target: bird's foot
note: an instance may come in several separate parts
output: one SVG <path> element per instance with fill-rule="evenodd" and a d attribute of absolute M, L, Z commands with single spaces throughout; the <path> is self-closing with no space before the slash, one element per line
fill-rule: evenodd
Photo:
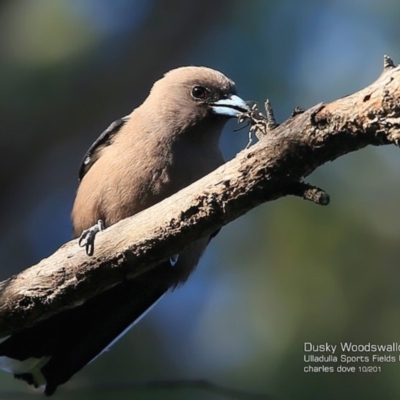
<path fill-rule="evenodd" d="M 102 220 L 98 220 L 98 222 L 93 226 L 88 229 L 84 230 L 81 235 L 78 243 L 80 247 L 85 247 L 85 248 L 87 255 L 92 256 L 94 252 L 94 244 L 95 238 L 96 236 L 99 232 L 104 230 L 104 223 Z"/>

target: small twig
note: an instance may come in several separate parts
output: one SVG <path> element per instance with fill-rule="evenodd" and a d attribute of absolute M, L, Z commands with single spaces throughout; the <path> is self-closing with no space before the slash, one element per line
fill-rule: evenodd
<path fill-rule="evenodd" d="M 384 56 L 384 69 L 387 70 L 385 69 L 390 69 L 395 67 L 395 65 L 393 61 L 389 56 L 385 55 Z"/>
<path fill-rule="evenodd" d="M 265 110 L 266 114 L 265 116 L 260 112 L 256 102 L 252 107 L 250 111 L 240 114 L 238 118 L 238 122 L 240 123 L 247 119 L 249 120 L 250 125 L 249 136 L 249 140 L 246 149 L 249 148 L 252 142 L 252 134 L 254 133 L 258 140 L 260 140 L 264 137 L 270 132 L 279 126 L 279 125 L 276 121 L 270 100 L 267 99 L 265 102 Z"/>
<path fill-rule="evenodd" d="M 287 194 L 296 196 L 312 202 L 316 204 L 325 206 L 330 203 L 330 196 L 322 189 L 312 185 L 305 182 L 300 181 L 294 183 L 288 187 Z"/>
<path fill-rule="evenodd" d="M 271 130 L 275 129 L 278 125 L 276 122 L 276 121 L 271 103 L 269 99 L 268 98 L 265 102 L 266 117 L 267 123 L 267 130 Z"/>
<path fill-rule="evenodd" d="M 291 113 L 291 117 L 294 117 L 300 114 L 302 114 L 306 111 L 302 108 L 303 107 L 297 106 L 293 109 L 292 115 Z"/>
<path fill-rule="evenodd" d="M 266 135 L 269 129 L 269 124 L 273 124 L 275 121 L 273 114 L 272 108 L 270 106 L 270 112 L 269 116 L 270 120 L 260 112 L 256 103 L 252 107 L 250 111 L 243 113 L 239 116 L 238 121 L 240 123 L 247 119 L 249 120 L 250 127 L 249 134 L 249 140 L 247 146 L 246 144 L 246 149 L 249 148 L 252 142 L 252 134 L 254 133 L 256 137 L 260 140 Z"/>

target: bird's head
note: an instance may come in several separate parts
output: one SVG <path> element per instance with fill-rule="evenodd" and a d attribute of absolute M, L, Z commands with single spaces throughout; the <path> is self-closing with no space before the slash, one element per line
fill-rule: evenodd
<path fill-rule="evenodd" d="M 192 66 L 178 68 L 170 71 L 161 79 L 155 83 L 146 102 L 158 104 L 160 113 L 165 120 L 186 128 L 192 125 L 214 125 L 222 128 L 222 127 L 229 118 L 241 116 L 239 115 L 250 110 L 245 101 L 238 96 L 234 82 L 218 71 L 209 68 Z"/>

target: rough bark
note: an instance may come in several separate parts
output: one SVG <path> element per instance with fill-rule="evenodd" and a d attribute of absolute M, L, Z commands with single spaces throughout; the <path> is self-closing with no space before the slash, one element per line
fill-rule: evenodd
<path fill-rule="evenodd" d="M 289 194 L 300 196 L 320 204 L 327 204 L 329 198 L 322 190 L 302 182 L 302 179 L 326 162 L 369 145 L 400 144 L 400 67 L 394 67 L 390 58 L 386 57 L 384 71 L 377 81 L 359 92 L 327 104 L 320 104 L 302 113 L 298 113 L 277 127 L 268 111 L 268 120 L 253 118 L 253 128 L 259 136 L 268 127 L 267 132 L 257 144 L 239 153 L 235 158 L 207 176 L 162 202 L 101 232 L 97 237 L 94 257 L 88 257 L 75 240 L 65 244 L 55 253 L 38 264 L 0 283 L 0 338 L 27 327 L 62 310 L 73 307 L 125 279 L 134 277 L 172 255 L 178 253 L 190 242 L 214 231 L 262 203 L 280 198 Z"/>

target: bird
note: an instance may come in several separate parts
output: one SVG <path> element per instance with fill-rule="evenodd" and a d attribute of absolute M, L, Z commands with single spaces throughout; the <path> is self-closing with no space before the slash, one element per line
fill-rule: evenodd
<path fill-rule="evenodd" d="M 246 102 L 237 95 L 235 83 L 220 72 L 207 67 L 188 66 L 174 69 L 155 82 L 144 102 L 128 115 L 114 122 L 102 133 L 85 154 L 79 170 L 79 184 L 71 214 L 74 236 L 79 237 L 89 256 L 95 251 L 94 239 L 97 232 L 154 205 L 211 172 L 225 162 L 218 142 L 224 126 L 229 119 L 241 116 L 250 110 Z M 193 242 L 182 251 L 133 279 L 127 280 L 73 308 L 63 311 L 13 335 L 0 339 L 0 368 L 36 387 L 43 387 L 44 395 L 51 396 L 59 386 L 70 380 L 72 376 L 110 347 L 151 309 L 165 294 L 184 283 L 195 268 L 212 235 Z"/>

